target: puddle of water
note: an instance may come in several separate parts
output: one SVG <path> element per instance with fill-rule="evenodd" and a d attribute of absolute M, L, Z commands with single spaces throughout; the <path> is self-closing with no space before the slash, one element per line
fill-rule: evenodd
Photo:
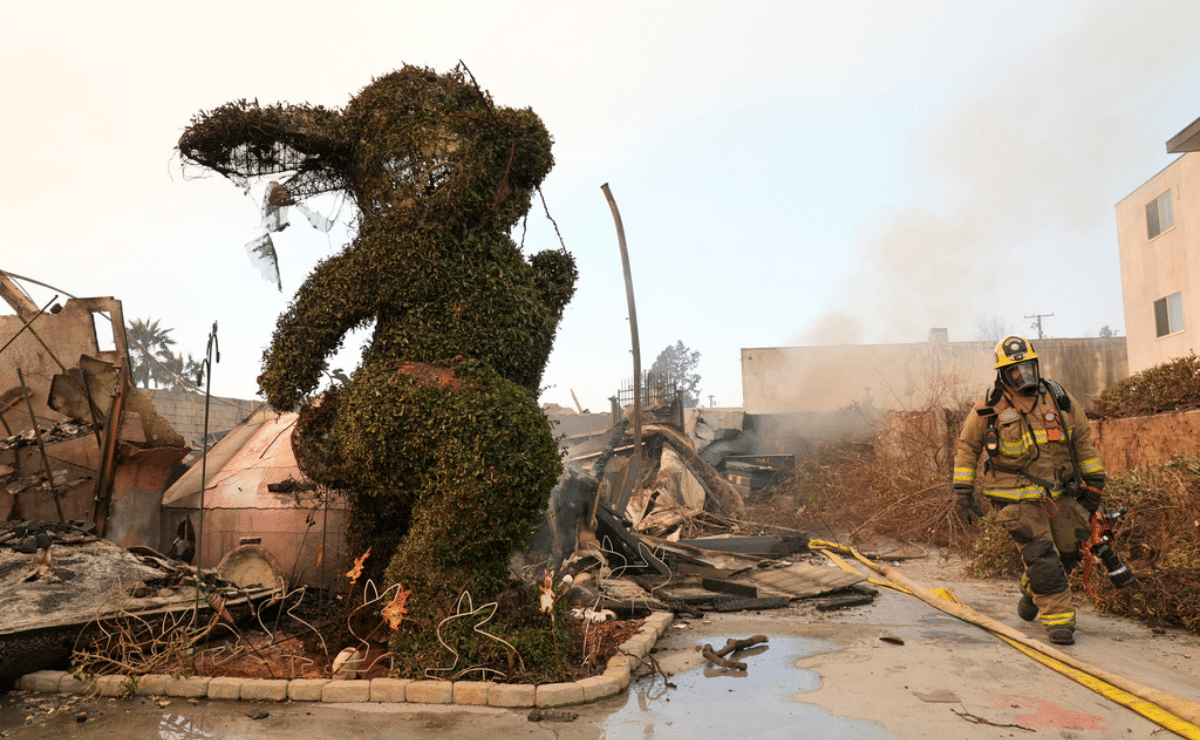
<path fill-rule="evenodd" d="M 213 732 L 204 729 L 202 722 L 182 715 L 168 713 L 164 713 L 161 717 L 158 728 L 158 740 L 244 740 L 241 736 L 224 735 L 218 736 Z"/>
<path fill-rule="evenodd" d="M 794 740 L 797 736 L 813 736 L 828 740 L 903 740 L 876 721 L 840 717 L 821 707 L 797 701 L 793 696 L 820 688 L 820 675 L 794 665 L 805 656 L 838 650 L 836 643 L 795 637 L 773 637 L 768 645 L 741 652 L 731 657 L 749 664 L 746 672 L 727 672 L 708 664 L 684 671 L 670 677 L 676 688 L 666 688 L 661 676 L 646 677 L 629 688 L 627 704 L 602 722 L 603 738 L 610 740 L 634 738 L 655 739 L 714 737 L 747 737 Z M 697 644 L 723 645 L 726 636 L 696 636 Z"/>

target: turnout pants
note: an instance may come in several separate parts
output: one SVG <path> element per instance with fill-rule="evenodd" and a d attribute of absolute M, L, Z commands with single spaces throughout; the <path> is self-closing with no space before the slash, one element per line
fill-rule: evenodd
<path fill-rule="evenodd" d="M 998 512 L 996 521 L 1007 530 L 1018 546 L 1025 568 L 1021 583 L 1022 592 L 1031 596 L 1038 609 L 1038 619 L 1047 630 L 1059 627 L 1075 628 L 1076 618 L 1067 576 L 1080 563 L 1082 543 L 1086 541 L 1090 533 L 1088 512 L 1074 498 L 1064 497 L 1054 499 L 1044 497 L 1037 500 L 1008 503 Z"/>

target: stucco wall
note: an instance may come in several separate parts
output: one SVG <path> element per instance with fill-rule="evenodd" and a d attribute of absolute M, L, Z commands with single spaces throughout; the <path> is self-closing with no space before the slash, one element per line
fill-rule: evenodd
<path fill-rule="evenodd" d="M 1116 215 L 1128 352 L 1129 372 L 1134 373 L 1188 354 L 1196 347 L 1200 329 L 1200 180 L 1200 153 L 1187 153 L 1169 165 L 1116 205 Z M 1181 292 L 1184 317 L 1184 331 L 1157 337 L 1153 301 Z M 1172 192 L 1175 225 L 1152 239 L 1148 237 L 1146 205 L 1170 188 Z"/>
<path fill-rule="evenodd" d="M 849 345 L 742 349 L 743 404 L 747 414 L 771 414 L 805 412 L 829 412 L 856 406 L 867 411 L 916 410 L 976 399 L 991 387 L 995 377 L 993 342 L 946 342 L 880 345 Z M 1100 392 L 1128 375 L 1125 337 L 1031 340 L 1040 357 L 1043 376 L 1055 379 L 1087 406 Z"/>
<path fill-rule="evenodd" d="M 1150 416 L 1092 422 L 1093 437 L 1109 475 L 1120 475 L 1134 469 L 1143 468 L 1167 462 L 1175 455 L 1200 457 L 1200 410 L 1167 413 Z"/>

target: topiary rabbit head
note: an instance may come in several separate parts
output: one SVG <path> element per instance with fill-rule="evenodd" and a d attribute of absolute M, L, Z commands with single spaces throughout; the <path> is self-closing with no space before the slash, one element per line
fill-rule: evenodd
<path fill-rule="evenodd" d="M 488 94 L 469 81 L 461 67 L 442 75 L 421 67 L 407 66 L 372 81 L 341 111 L 306 105 L 259 106 L 257 102 L 238 101 L 196 116 L 178 143 L 183 159 L 214 170 L 244 186 L 249 179 L 267 175 L 290 174 L 280 185 L 292 201 L 324 192 L 343 191 L 352 196 L 365 220 L 375 216 L 402 220 L 407 227 L 445 228 L 449 224 L 489 225 L 500 230 L 510 229 L 529 210 L 531 195 L 552 168 L 551 137 L 533 110 L 495 107 Z"/>

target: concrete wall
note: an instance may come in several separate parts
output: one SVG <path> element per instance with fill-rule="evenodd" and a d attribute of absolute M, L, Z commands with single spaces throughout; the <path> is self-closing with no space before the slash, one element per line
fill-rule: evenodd
<path fill-rule="evenodd" d="M 1200 329 L 1200 153 L 1189 153 L 1182 156 L 1117 204 L 1116 214 L 1128 352 L 1129 373 L 1135 373 L 1188 354 L 1196 348 Z M 1153 302 L 1181 291 L 1184 317 L 1184 330 L 1161 337 L 1157 336 Z M 1172 193 L 1175 225 L 1150 240 L 1147 229 L 1146 205 L 1168 190 Z"/>
<path fill-rule="evenodd" d="M 146 392 L 152 395 L 155 408 L 189 444 L 195 450 L 201 450 L 205 425 L 205 395 L 183 390 L 154 390 Z M 210 434 L 229 431 L 249 415 L 262 402 L 258 400 L 237 399 L 213 396 L 210 400 L 208 428 Z"/>
<path fill-rule="evenodd" d="M 845 409 L 858 409 L 868 416 L 884 410 L 918 410 L 978 399 L 994 383 L 994 342 L 930 342 L 909 344 L 820 346 L 742 349 L 743 402 L 746 414 L 827 413 Z M 1106 388 L 1129 375 L 1125 337 L 1030 340 L 1039 355 L 1043 376 L 1057 380 L 1086 405 Z"/>

